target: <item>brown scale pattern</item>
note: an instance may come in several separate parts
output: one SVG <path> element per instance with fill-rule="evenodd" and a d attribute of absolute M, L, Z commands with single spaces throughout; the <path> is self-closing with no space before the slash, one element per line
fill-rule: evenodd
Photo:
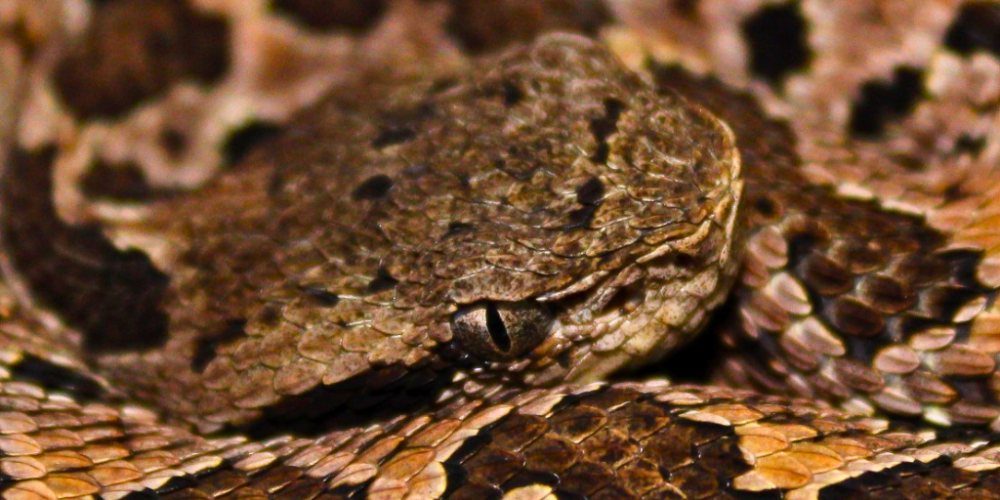
<path fill-rule="evenodd" d="M 10 500 L 54 500 L 75 498 L 260 499 L 417 498 L 539 498 L 551 493 L 560 498 L 672 498 L 725 499 L 751 497 L 800 499 L 817 498 L 860 499 L 876 493 L 891 498 L 994 498 L 1000 467 L 1000 445 L 987 439 L 973 445 L 934 439 L 933 434 L 889 428 L 885 421 L 847 415 L 801 402 L 720 388 L 668 385 L 663 383 L 575 386 L 500 395 L 492 401 L 452 405 L 431 414 L 398 419 L 386 425 L 332 432 L 314 439 L 278 437 L 259 443 L 240 437 L 206 439 L 159 420 L 153 412 L 118 403 L 81 403 L 73 394 L 11 379 L 21 361 L 15 352 L 5 348 L 0 390 L 0 494 Z"/>
<path fill-rule="evenodd" d="M 51 204 L 19 195 L 46 190 L 43 184 L 21 182 L 20 174 L 44 178 L 44 158 L 23 162 L 9 182 L 9 204 L 23 216 L 5 219 L 6 233 L 18 250 L 12 256 L 38 294 L 85 334 L 85 346 L 114 380 L 129 384 L 137 395 L 207 427 L 249 422 L 268 414 L 333 411 L 345 404 L 376 407 L 383 393 L 442 385 L 460 374 L 470 379 L 461 390 L 475 393 L 499 382 L 538 386 L 568 377 L 595 378 L 639 356 L 656 357 L 697 329 L 735 274 L 732 234 L 740 189 L 729 131 L 707 114 L 654 92 L 619 66 L 598 44 L 565 35 L 482 62 L 445 87 L 427 81 L 378 93 L 366 87 L 370 103 L 351 108 L 332 100 L 305 114 L 267 154 L 258 153 L 198 195 L 156 205 L 148 221 L 132 229 L 160 245 L 160 252 L 115 252 L 91 230 L 54 223 Z M 518 359 L 485 360 L 452 336 L 451 315 L 480 303 L 535 304 L 560 327 Z M 650 296 L 642 305 L 619 308 L 611 299 L 629 285 Z M 57 247 L 54 260 L 33 260 L 37 248 Z M 32 227 L 49 223 L 50 243 L 33 237 Z M 617 335 L 601 335 L 610 316 L 623 325 Z"/>
<path fill-rule="evenodd" d="M 197 13 L 183 0 L 128 0 L 101 2 L 95 9 L 93 22 L 84 37 L 60 63 L 55 72 L 55 82 L 61 96 L 77 116 L 83 119 L 112 118 L 120 116 L 144 101 L 158 97 L 179 81 L 190 79 L 206 85 L 215 83 L 227 70 L 229 47 L 229 35 L 226 23 L 222 19 Z"/>
<path fill-rule="evenodd" d="M 749 241 L 750 254 L 742 279 L 739 335 L 729 337 L 735 359 L 725 365 L 734 379 L 776 390 L 839 401 L 857 410 L 868 411 L 873 407 L 905 416 L 923 416 L 933 421 L 979 424 L 991 423 L 1000 415 L 994 379 L 996 360 L 971 334 L 973 318 L 995 301 L 995 287 L 982 283 L 975 275 L 983 256 L 981 249 L 950 249 L 947 236 L 925 226 L 921 218 L 885 210 L 876 202 L 845 199 L 823 185 L 803 190 L 789 170 L 779 176 L 774 169 L 797 161 L 787 128 L 773 123 L 774 136 L 758 133 L 766 125 L 751 117 L 762 113 L 714 96 L 712 82 L 694 82 L 674 70 L 660 70 L 661 84 L 708 105 L 734 126 L 748 170 L 747 195 L 754 232 Z"/>
<path fill-rule="evenodd" d="M 691 2 L 617 2 L 618 14 L 640 4 L 638 27 L 649 29 L 664 17 L 712 62 L 692 65 L 700 70 L 721 62 L 725 80 L 748 84 L 767 109 L 789 115 L 788 124 L 763 119 L 764 109 L 720 86 L 675 72 L 658 72 L 660 82 L 723 116 L 735 130 L 748 174 L 747 195 L 753 227 L 739 301 L 740 330 L 726 341 L 741 350 L 725 368 L 740 382 L 813 397 L 823 395 L 856 410 L 920 415 L 937 424 L 997 422 L 995 381 L 998 313 L 993 297 L 998 281 L 997 193 L 994 185 L 996 90 L 988 83 L 997 75 L 994 2 L 852 2 L 843 6 L 812 1 L 718 9 L 719 1 Z M 15 333 L 3 361 L 11 366 L 0 403 L 13 405 L 0 421 L 12 425 L 0 465 L 8 498 L 65 498 L 132 488 L 143 467 L 79 462 L 80 470 L 52 469 L 47 476 L 29 459 L 52 453 L 61 459 L 76 447 L 127 441 L 118 451 L 127 463 L 133 433 L 182 456 L 186 440 L 220 446 L 184 480 L 158 486 L 158 494 L 180 498 L 335 498 L 352 496 L 425 498 L 444 493 L 465 497 L 681 498 L 996 498 L 998 489 L 996 436 L 971 433 L 950 438 L 796 403 L 722 389 L 632 385 L 613 388 L 565 388 L 491 397 L 488 405 L 454 403 L 435 414 L 387 421 L 385 430 L 353 428 L 308 441 L 278 439 L 225 452 L 227 441 L 206 441 L 159 421 L 149 413 L 83 402 L 95 392 L 61 385 L 79 396 L 49 395 L 35 384 L 68 372 L 38 374 L 51 366 L 21 352 L 22 345 L 48 354 L 25 334 L 43 327 L 7 325 Z M 233 228 L 212 247 L 183 255 L 201 265 L 215 253 L 234 255 L 219 273 L 248 274 L 250 285 L 210 282 L 204 297 L 219 316 L 192 354 L 195 371 L 206 369 L 220 351 L 239 369 L 293 367 L 272 378 L 264 369 L 232 384 L 241 404 L 260 405 L 270 397 L 261 382 L 291 393 L 319 367 L 290 360 L 280 346 L 304 332 L 296 329 L 317 304 L 329 308 L 342 298 L 325 287 L 297 289 L 311 304 L 290 306 L 293 327 L 275 329 L 273 309 L 263 308 L 251 326 L 225 316 L 275 274 L 244 264 L 272 254 L 276 245 L 267 235 Z M 515 1 L 468 10 L 458 38 L 470 48 L 489 48 L 566 22 L 592 34 L 605 15 L 559 16 L 561 2 L 546 2 L 536 16 L 521 16 L 502 34 L 476 26 L 478 19 L 503 19 L 520 8 Z M 340 289 L 380 296 L 408 282 L 378 258 L 336 284 Z M 16 412 L 63 411 L 103 415 L 119 433 L 86 419 L 57 433 L 34 429 Z M 395 178 L 377 174 L 353 185 L 354 202 L 373 202 L 400 188 Z M 412 130 L 392 127 L 371 131 L 379 148 L 409 142 Z M 565 217 L 571 226 L 592 215 L 596 199 L 575 188 L 577 207 Z M 369 33 L 393 24 L 368 11 L 343 25 Z M 389 224 L 398 241 L 418 240 L 428 227 Z M 520 262 L 495 251 L 485 260 L 497 269 L 515 268 Z M 874 121 L 864 142 L 853 142 L 859 113 Z M 378 317 L 373 323 L 380 332 L 402 332 L 398 318 Z M 375 373 L 375 386 L 392 386 L 402 375 L 392 369 Z M 748 54 L 714 42 L 736 33 L 744 38 Z M 529 270 L 551 278 L 558 265 L 532 259 Z M 767 38 L 770 23 L 792 26 L 792 38 Z M 441 230 L 450 237 L 466 234 L 471 224 L 453 221 Z M 510 153 L 521 162 L 538 154 L 536 147 Z M 921 36 L 943 41 L 954 52 L 939 52 Z M 299 354 L 323 355 L 322 345 L 299 346 Z M 597 143 L 609 135 L 607 126 L 590 126 Z M 233 203 L 234 208 L 253 212 L 256 199 Z M 503 101 L 518 101 L 519 92 L 501 89 Z M 405 112 L 390 121 L 422 121 Z M 505 174 L 526 175 L 516 162 Z M 233 345 L 245 333 L 261 338 Z M 795 58 L 781 59 L 784 41 Z M 76 359 L 56 366 L 82 368 Z M 622 229 L 612 229 L 605 236 L 622 237 Z M 608 251 L 601 240 L 587 247 Z M 605 118 L 617 106 L 604 104 Z M 153 376 L 171 376 L 169 366 Z M 447 274 L 463 263 L 444 265 Z"/>

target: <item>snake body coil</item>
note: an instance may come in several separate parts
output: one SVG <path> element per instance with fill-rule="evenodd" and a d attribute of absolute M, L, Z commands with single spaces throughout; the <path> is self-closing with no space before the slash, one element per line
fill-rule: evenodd
<path fill-rule="evenodd" d="M 932 148 L 907 129 L 880 143 L 884 120 L 855 108 L 848 137 L 837 134 L 835 111 L 794 114 L 803 97 L 835 100 L 756 59 L 752 61 L 772 85 L 739 90 L 721 78 L 695 75 L 699 65 L 677 40 L 686 21 L 649 2 L 574 2 L 576 18 L 538 7 L 539 25 L 525 32 L 473 29 L 480 11 L 459 5 L 401 1 L 372 10 L 332 10 L 348 31 L 384 15 L 382 31 L 325 39 L 314 33 L 284 49 L 302 58 L 369 36 L 333 79 L 306 63 L 279 100 L 281 71 L 251 72 L 261 57 L 228 60 L 221 41 L 278 50 L 277 38 L 254 45 L 253 36 L 278 36 L 301 11 L 290 1 L 276 31 L 232 25 L 181 0 L 94 5 L 89 30 L 73 45 L 51 34 L 50 47 L 9 64 L 17 84 L 7 105 L 21 116 L 7 143 L 0 199 L 5 280 L 0 295 L 0 492 L 6 499 L 120 498 L 431 499 L 655 498 L 924 499 L 1000 497 L 1000 388 L 997 355 L 1000 232 L 995 138 L 959 126 L 995 122 L 997 96 L 972 96 L 982 120 L 947 115 L 947 81 L 939 81 L 912 128 L 952 123 Z M 719 352 L 687 351 L 714 363 L 715 385 L 672 385 L 662 380 L 601 382 L 610 375 L 645 365 L 670 373 L 671 354 L 707 326 Z M 412 18 L 448 12 L 458 17 L 467 58 L 435 46 Z M 243 112 L 284 123 L 247 127 L 258 147 L 239 152 L 237 137 L 222 141 L 218 123 L 239 121 Z M 177 183 L 161 191 L 88 183 L 116 169 Z M 170 123 L 172 109 L 195 109 L 199 98 L 214 104 L 218 122 L 202 117 L 197 139 Z M 945 39 L 968 53 L 997 31 L 963 27 L 963 9 Z M 192 193 L 178 194 L 176 186 L 204 181 L 223 141 L 233 164 Z M 142 141 L 154 127 L 156 147 L 175 151 L 171 161 Z M 142 41 L 125 57 L 114 41 Z M 32 35 L 14 35 L 11 43 L 23 51 Z M 393 36 L 427 45 L 390 47 Z M 539 34 L 564 28 L 599 35 Z M 531 39 L 500 51 L 508 36 Z M 969 63 L 998 69 L 996 57 Z"/>

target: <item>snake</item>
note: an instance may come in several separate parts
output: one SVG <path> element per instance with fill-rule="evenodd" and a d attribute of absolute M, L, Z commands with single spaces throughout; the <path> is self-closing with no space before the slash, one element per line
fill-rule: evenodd
<path fill-rule="evenodd" d="M 11 500 L 106 499 L 788 499 L 1000 499 L 1000 171 L 1000 4 L 994 2 L 625 0 L 407 0 L 356 2 L 293 0 L 7 0 L 0 10 L 0 383 L 0 497 Z"/>

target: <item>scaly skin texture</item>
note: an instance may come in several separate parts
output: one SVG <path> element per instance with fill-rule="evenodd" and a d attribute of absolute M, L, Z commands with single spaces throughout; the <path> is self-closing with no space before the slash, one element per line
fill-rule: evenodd
<path fill-rule="evenodd" d="M 26 58 L 14 63 L 14 107 L 25 109 L 6 161 L 1 194 L 6 283 L 0 289 L 0 487 L 5 498 L 140 497 L 257 498 L 996 498 L 1000 483 L 995 386 L 996 188 L 991 134 L 974 141 L 994 112 L 986 86 L 963 101 L 962 71 L 938 71 L 916 119 L 892 123 L 905 109 L 870 104 L 892 91 L 867 88 L 847 123 L 835 111 L 859 73 L 831 71 L 825 55 L 798 52 L 800 40 L 766 40 L 771 22 L 793 35 L 803 13 L 816 17 L 810 36 L 870 15 L 814 2 L 721 12 L 712 0 L 669 5 L 653 1 L 522 3 L 514 0 L 471 9 L 447 2 L 374 2 L 370 11 L 337 6 L 327 18 L 310 12 L 310 2 L 273 2 L 283 21 L 269 26 L 260 13 L 227 18 L 228 7 L 196 7 L 180 1 L 99 4 L 81 42 L 64 51 L 29 17 L 11 38 Z M 651 382 L 579 385 L 654 360 L 690 339 L 724 297 L 742 262 L 737 288 L 709 334 L 724 334 L 718 380 L 808 398 L 797 400 L 732 389 Z M 958 8 L 950 28 L 945 5 L 898 10 L 898 18 L 934 20 L 913 33 L 943 36 L 951 53 L 991 50 L 991 3 Z M 333 94 L 287 124 L 247 128 L 261 145 L 255 152 L 220 143 L 220 124 L 235 116 L 169 112 L 179 102 L 206 102 L 281 122 L 332 85 Z M 676 42 L 692 25 L 705 22 L 719 36 L 743 30 L 752 53 L 746 68 L 767 85 L 748 83 L 727 52 Z M 259 48 L 248 32 L 263 40 L 282 32 L 290 55 L 327 46 L 330 71 L 296 61 L 221 54 L 219 44 Z M 472 61 L 464 59 L 556 27 L 592 34 L 604 25 L 603 42 L 561 35 Z M 161 191 L 206 177 L 224 150 L 236 166 L 190 196 Z M 82 161 L 92 173 L 76 180 L 97 202 L 66 196 L 66 174 Z M 824 46 L 831 55 L 869 44 L 887 52 L 894 41 L 874 38 Z M 322 40 L 268 29 L 293 21 L 330 36 Z M 210 50 L 195 51 L 171 35 L 188 25 Z M 247 61 L 284 61 L 301 72 L 261 71 Z M 194 116 L 201 134 L 160 124 Z M 232 104 L 239 88 L 260 92 L 245 109 Z M 284 99 L 263 83 L 287 76 Z M 114 139 L 151 125 L 132 146 Z M 916 138 L 942 128 L 935 148 Z M 725 80 L 694 76 L 671 59 Z M 148 40 L 126 57 L 115 49 Z M 455 42 L 434 30 L 440 18 Z M 478 25 L 492 16 L 511 26 Z M 980 74 L 996 61 L 978 59 Z M 830 409 L 823 400 L 860 413 Z"/>
<path fill-rule="evenodd" d="M 112 380 L 130 385 L 138 396 L 195 422 L 247 424 L 270 408 L 327 405 L 326 411 L 338 410 L 347 395 L 382 398 L 389 389 L 425 390 L 431 403 L 439 386 L 465 381 L 471 393 L 511 386 L 531 387 L 598 379 L 628 363 L 657 358 L 698 331 L 735 277 L 739 240 L 740 161 L 729 129 L 705 112 L 671 97 L 660 97 L 623 70 L 604 48 L 577 38 L 555 38 L 470 68 L 469 75 L 440 88 L 407 87 L 370 100 L 381 105 L 351 110 L 321 105 L 260 154 L 190 198 L 153 206 L 148 223 L 130 229 L 161 246 L 155 269 L 137 250 L 117 254 L 88 230 L 53 225 L 39 238 L 39 220 L 51 219 L 51 206 L 38 207 L 17 188 L 44 174 L 45 158 L 15 153 L 6 233 L 14 263 L 40 298 L 65 310 L 64 317 L 83 330 L 90 351 Z M 535 311 L 535 316 L 506 318 L 483 339 L 457 337 L 454 318 L 478 308 Z M 59 264 L 34 260 L 42 246 L 77 249 Z"/>

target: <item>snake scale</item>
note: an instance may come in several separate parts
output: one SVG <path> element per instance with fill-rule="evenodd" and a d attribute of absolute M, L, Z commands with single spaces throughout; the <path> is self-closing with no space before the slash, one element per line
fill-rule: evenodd
<path fill-rule="evenodd" d="M 1000 161 L 1000 4 L 986 1 L 456 0 L 331 1 L 295 0 L 7 0 L 0 5 L 0 262 L 0 495 L 9 500 L 107 499 L 770 499 L 1000 499 Z"/>

